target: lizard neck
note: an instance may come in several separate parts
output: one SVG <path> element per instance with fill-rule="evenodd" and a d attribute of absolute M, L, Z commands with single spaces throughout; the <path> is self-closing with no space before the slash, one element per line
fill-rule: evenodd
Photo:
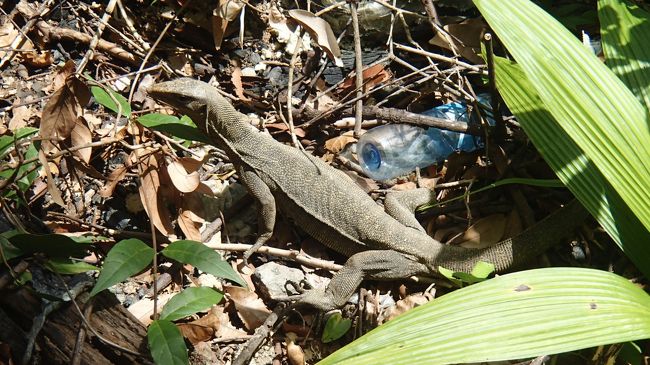
<path fill-rule="evenodd" d="M 250 138 L 255 132 L 248 122 L 245 115 L 237 111 L 224 100 L 223 103 L 218 102 L 214 103 L 208 107 L 207 117 L 205 129 L 210 136 L 224 143 L 229 143 L 236 145 L 242 141 Z"/>

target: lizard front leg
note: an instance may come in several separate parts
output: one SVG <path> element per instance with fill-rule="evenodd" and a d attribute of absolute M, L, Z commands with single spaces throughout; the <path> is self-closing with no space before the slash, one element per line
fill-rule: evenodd
<path fill-rule="evenodd" d="M 276 205 L 275 200 L 267 184 L 253 171 L 240 168 L 240 180 L 246 187 L 251 195 L 259 202 L 258 223 L 258 237 L 254 245 L 244 253 L 243 257 L 245 266 L 248 264 L 248 258 L 254 253 L 272 237 L 276 216 Z"/>
<path fill-rule="evenodd" d="M 358 253 L 351 256 L 340 271 L 335 274 L 325 290 L 313 289 L 308 290 L 301 294 L 277 299 L 281 301 L 296 301 L 296 305 L 308 305 L 324 311 L 331 310 L 343 306 L 352 295 L 364 279 L 379 280 L 388 280 L 401 279 L 420 274 L 425 274 L 429 272 L 426 266 L 401 253 L 390 250 L 372 250 Z"/>

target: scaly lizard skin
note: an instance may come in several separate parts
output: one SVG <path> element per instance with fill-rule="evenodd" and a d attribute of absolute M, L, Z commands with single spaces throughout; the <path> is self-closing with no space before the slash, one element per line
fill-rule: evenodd
<path fill-rule="evenodd" d="M 293 220 L 306 232 L 327 246 L 349 257 L 342 270 L 336 273 L 324 292 L 313 289 L 292 297 L 300 303 L 327 310 L 343 306 L 364 279 L 385 280 L 402 279 L 417 275 L 431 275 L 436 273 L 438 265 L 454 271 L 470 272 L 478 260 L 493 263 L 497 272 L 502 272 L 525 263 L 564 238 L 586 218 L 588 212 L 575 200 L 516 237 L 502 241 L 493 246 L 482 249 L 470 249 L 442 244 L 429 236 L 411 214 L 417 206 L 434 199 L 433 193 L 420 189 L 404 193 L 387 195 L 384 210 L 345 174 L 309 154 L 278 142 L 251 126 L 246 116 L 240 113 L 213 87 L 203 82 L 185 78 L 153 85 L 149 91 L 150 95 L 188 115 L 216 146 L 223 149 L 237 168 L 242 182 L 260 203 L 259 222 L 259 236 L 254 249 L 265 243 L 273 232 L 277 208 Z"/>

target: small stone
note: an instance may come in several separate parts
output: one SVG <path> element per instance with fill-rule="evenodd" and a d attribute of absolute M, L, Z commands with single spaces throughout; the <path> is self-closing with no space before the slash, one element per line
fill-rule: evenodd
<path fill-rule="evenodd" d="M 268 299 L 274 300 L 279 297 L 286 297 L 288 294 L 285 288 L 287 281 L 291 281 L 298 283 L 305 279 L 304 273 L 298 269 L 292 268 L 273 262 L 269 262 L 257 267 L 253 277 L 258 285 L 258 288 L 261 295 L 268 297 Z"/>

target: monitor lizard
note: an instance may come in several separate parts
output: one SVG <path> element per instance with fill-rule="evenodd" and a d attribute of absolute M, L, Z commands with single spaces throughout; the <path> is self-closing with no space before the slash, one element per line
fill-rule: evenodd
<path fill-rule="evenodd" d="M 433 193 L 423 188 L 403 193 L 388 194 L 383 208 L 364 192 L 348 175 L 306 152 L 281 143 L 252 126 L 245 115 L 239 112 L 213 87 L 206 83 L 188 78 L 154 84 L 148 91 L 152 97 L 171 106 L 188 115 L 216 146 L 222 148 L 236 167 L 242 182 L 260 205 L 258 215 L 259 235 L 253 248 L 246 253 L 246 258 L 271 237 L 278 209 L 314 238 L 329 247 L 349 257 L 342 269 L 337 272 L 324 290 L 312 289 L 287 297 L 323 310 L 333 309 L 344 305 L 364 279 L 382 280 L 403 279 L 416 275 L 432 275 L 437 273 L 439 266 L 455 271 L 470 272 L 478 260 L 493 263 L 497 273 L 521 266 L 570 234 L 589 215 L 582 205 L 575 200 L 520 234 L 483 249 L 470 249 L 442 244 L 428 235 L 412 214 L 416 207 L 435 198 Z"/>

